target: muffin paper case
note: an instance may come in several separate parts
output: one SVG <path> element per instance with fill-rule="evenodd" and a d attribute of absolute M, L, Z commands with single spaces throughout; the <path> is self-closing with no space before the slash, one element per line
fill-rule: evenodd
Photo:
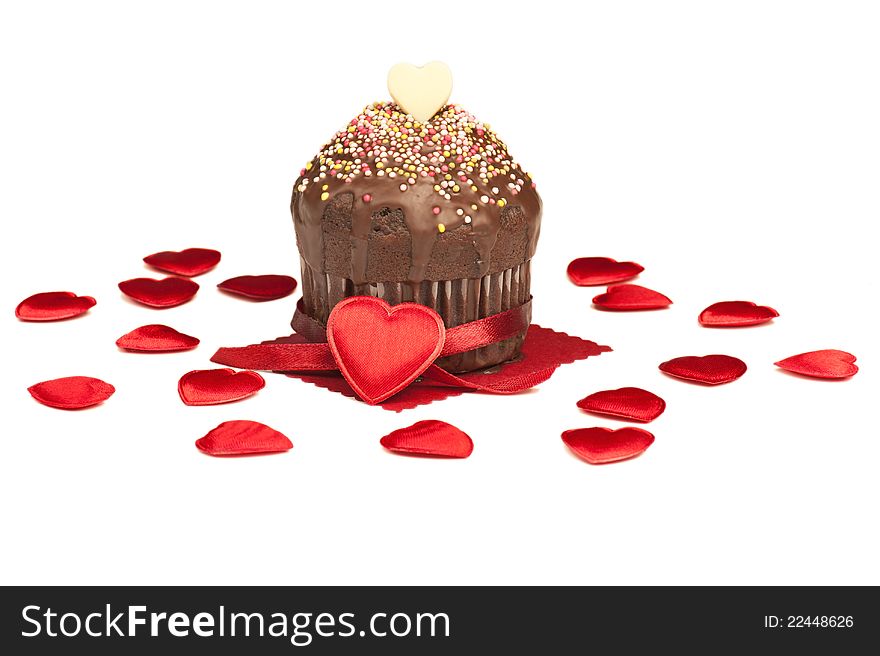
<path fill-rule="evenodd" d="M 392 305 L 413 301 L 436 310 L 448 329 L 518 307 L 530 300 L 529 263 L 538 240 L 542 204 L 529 175 L 516 163 L 492 130 L 458 105 L 446 105 L 423 123 L 392 102 L 370 104 L 331 140 L 304 168 L 294 186 L 291 208 L 301 257 L 304 313 L 325 324 L 333 307 L 344 298 L 363 295 L 381 298 Z M 488 367 L 517 357 L 526 331 L 509 340 L 438 360 L 438 365 L 452 372 L 465 372 Z"/>
<path fill-rule="evenodd" d="M 438 312 L 447 328 L 454 327 L 524 305 L 529 299 L 529 261 L 507 270 L 480 278 L 439 281 L 366 283 L 357 286 L 348 278 L 317 273 L 303 261 L 302 268 L 304 310 L 308 315 L 322 323 L 326 322 L 333 307 L 344 298 L 361 295 L 379 297 L 394 305 L 404 302 L 415 302 L 431 308 Z M 510 360 L 518 355 L 525 335 L 525 330 L 516 337 L 460 354 L 439 359 L 437 364 L 447 370 L 456 373 L 486 368 Z M 527 312 L 527 320 L 531 320 L 531 307 Z"/>

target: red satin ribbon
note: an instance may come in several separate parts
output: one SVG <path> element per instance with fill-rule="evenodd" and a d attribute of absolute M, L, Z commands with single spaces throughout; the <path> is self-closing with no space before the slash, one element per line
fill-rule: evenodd
<path fill-rule="evenodd" d="M 310 343 L 273 343 L 219 349 L 211 359 L 215 363 L 238 368 L 271 371 L 337 371 L 338 366 L 326 342 L 326 333 L 323 325 L 304 313 L 300 300 L 292 322 L 294 330 Z M 439 357 L 458 354 L 518 336 L 528 329 L 530 314 L 530 300 L 519 307 L 446 330 L 444 345 Z M 512 394 L 532 387 L 548 379 L 556 367 L 505 379 L 503 383 L 493 385 L 490 380 L 480 383 L 454 375 L 433 364 L 423 373 L 422 378 L 437 384 L 500 394 Z"/>
<path fill-rule="evenodd" d="M 465 352 L 516 337 L 529 327 L 531 299 L 520 306 L 488 317 L 447 329 L 443 349 L 439 357 L 443 357 Z M 308 342 L 323 343 L 327 341 L 325 328 L 322 324 L 305 313 L 300 298 L 293 318 L 292 326 L 296 333 L 303 336 Z"/>
<path fill-rule="evenodd" d="M 300 344 L 260 344 L 241 347 L 220 347 L 211 359 L 212 362 L 232 367 L 246 369 L 283 372 L 288 371 L 327 371 L 339 369 L 326 343 L 302 343 Z"/>

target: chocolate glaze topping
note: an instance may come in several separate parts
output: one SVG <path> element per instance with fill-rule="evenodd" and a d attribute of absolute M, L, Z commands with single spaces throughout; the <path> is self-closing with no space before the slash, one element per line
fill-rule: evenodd
<path fill-rule="evenodd" d="M 462 262 L 465 278 L 481 277 L 508 267 L 510 263 L 492 263 L 492 251 L 502 227 L 525 223 L 526 241 L 521 261 L 532 258 L 539 234 L 542 205 L 531 178 L 511 159 L 506 147 L 489 128 L 460 107 L 449 104 L 423 125 L 391 103 L 376 103 L 368 107 L 335 136 L 303 170 L 295 184 L 291 204 L 301 256 L 312 269 L 325 273 L 324 233 L 329 207 L 349 213 L 351 249 L 350 270 L 345 272 L 356 285 L 371 282 L 368 278 L 371 230 L 376 230 L 375 218 L 384 211 L 401 215 L 411 239 L 411 263 L 398 279 L 415 285 L 425 280 L 449 279 L 448 267 L 431 267 L 432 253 L 438 242 L 470 244 L 475 255 L 472 262 Z"/>

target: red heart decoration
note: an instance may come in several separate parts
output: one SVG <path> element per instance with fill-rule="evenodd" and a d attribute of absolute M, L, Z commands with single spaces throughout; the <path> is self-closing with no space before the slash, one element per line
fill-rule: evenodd
<path fill-rule="evenodd" d="M 567 270 L 567 275 L 572 282 L 579 286 L 591 286 L 606 285 L 611 283 L 620 282 L 633 278 L 643 271 L 644 267 L 634 262 L 618 262 L 614 259 L 603 257 L 586 257 L 576 259 L 569 263 Z"/>
<path fill-rule="evenodd" d="M 569 448 L 577 455 L 591 464 L 604 464 L 616 462 L 632 458 L 641 454 L 654 442 L 654 435 L 640 428 L 627 427 L 614 430 L 602 427 L 593 427 L 569 430 L 562 433 L 562 439 Z"/>
<path fill-rule="evenodd" d="M 715 354 L 704 356 L 687 356 L 675 358 L 659 365 L 660 370 L 672 376 L 708 385 L 716 385 L 728 383 L 741 377 L 747 371 L 747 365 L 741 360 L 732 356 Z"/>
<path fill-rule="evenodd" d="M 623 284 L 609 287 L 606 292 L 593 298 L 593 303 L 600 309 L 615 311 L 628 311 L 662 309 L 669 306 L 673 302 L 663 294 L 641 286 L 630 284 Z"/>
<path fill-rule="evenodd" d="M 174 274 L 189 277 L 200 275 L 214 268 L 219 262 L 221 258 L 221 253 L 215 250 L 200 248 L 190 248 L 179 252 L 165 251 L 153 254 L 143 258 L 144 262 L 154 268 Z"/>
<path fill-rule="evenodd" d="M 445 336 L 445 328 L 442 320 L 436 312 L 424 306 L 413 303 L 405 303 L 392 307 L 382 299 L 364 296 L 354 296 L 343 300 L 334 307 L 327 322 L 327 337 L 329 346 L 342 374 L 357 394 L 369 404 L 377 404 L 405 388 L 429 367 L 441 352 Z"/>
<path fill-rule="evenodd" d="M 586 411 L 606 415 L 645 422 L 650 422 L 664 412 L 666 404 L 662 398 L 648 391 L 633 387 L 625 387 L 614 390 L 607 390 L 594 393 L 577 402 L 577 406 Z"/>
<path fill-rule="evenodd" d="M 854 363 L 857 358 L 848 352 L 830 349 L 804 353 L 786 358 L 774 364 L 788 371 L 810 377 L 826 379 L 839 379 L 851 377 L 860 370 Z"/>
<path fill-rule="evenodd" d="M 247 275 L 232 278 L 218 284 L 218 288 L 226 292 L 257 300 L 276 300 L 292 294 L 297 285 L 297 281 L 290 276 L 270 274 L 266 275 Z"/>
<path fill-rule="evenodd" d="M 192 280 L 176 277 L 167 277 L 160 280 L 145 278 L 140 278 L 124 281 L 118 284 L 119 289 L 127 296 L 147 306 L 158 308 L 167 308 L 180 305 L 192 299 L 199 289 L 199 285 Z"/>
<path fill-rule="evenodd" d="M 699 314 L 699 324 L 710 327 L 736 327 L 757 325 L 768 322 L 780 314 L 769 306 L 759 306 L 752 302 L 746 301 L 729 301 L 712 304 Z"/>
<path fill-rule="evenodd" d="M 451 458 L 466 458 L 473 452 L 473 440 L 465 433 L 459 429 L 445 422 L 436 420 L 424 420 L 405 428 L 399 429 L 381 438 L 380 443 L 384 448 L 394 452 L 413 455 L 446 457 Z"/>
<path fill-rule="evenodd" d="M 86 408 L 101 403 L 109 398 L 116 391 L 113 386 L 97 378 L 81 376 L 72 376 L 42 382 L 29 387 L 28 390 L 34 399 L 47 406 L 69 410 Z"/>
<path fill-rule="evenodd" d="M 15 315 L 18 319 L 26 321 L 53 321 L 71 318 L 86 312 L 96 304 L 96 300 L 88 296 L 79 296 L 70 292 L 46 292 L 33 295 L 25 299 L 16 307 Z"/>
<path fill-rule="evenodd" d="M 119 338 L 115 343 L 119 348 L 137 352 L 168 352 L 189 350 L 194 348 L 200 343 L 199 339 L 179 332 L 169 326 L 158 324 L 152 324 L 139 327 Z"/>
<path fill-rule="evenodd" d="M 237 401 L 251 396 L 265 387 L 265 380 L 261 375 L 253 371 L 245 371 L 237 372 L 232 369 L 223 369 L 201 370 L 192 371 L 186 374 L 179 379 L 178 390 L 180 397 L 185 404 L 191 406 L 213 405 Z"/>
<path fill-rule="evenodd" d="M 233 456 L 284 452 L 293 448 L 292 442 L 283 434 L 261 423 L 245 420 L 236 420 L 222 423 L 194 443 L 196 447 L 205 454 L 213 456 Z"/>

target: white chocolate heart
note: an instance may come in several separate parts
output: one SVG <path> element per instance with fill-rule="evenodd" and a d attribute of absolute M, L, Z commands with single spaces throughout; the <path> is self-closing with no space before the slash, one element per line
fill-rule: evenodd
<path fill-rule="evenodd" d="M 448 66 L 443 62 L 435 61 L 419 67 L 406 63 L 399 63 L 392 67 L 388 74 L 387 83 L 389 91 L 393 99 L 405 112 L 410 114 L 418 121 L 425 122 L 444 107 L 450 96 L 452 89 L 452 74 Z"/>

